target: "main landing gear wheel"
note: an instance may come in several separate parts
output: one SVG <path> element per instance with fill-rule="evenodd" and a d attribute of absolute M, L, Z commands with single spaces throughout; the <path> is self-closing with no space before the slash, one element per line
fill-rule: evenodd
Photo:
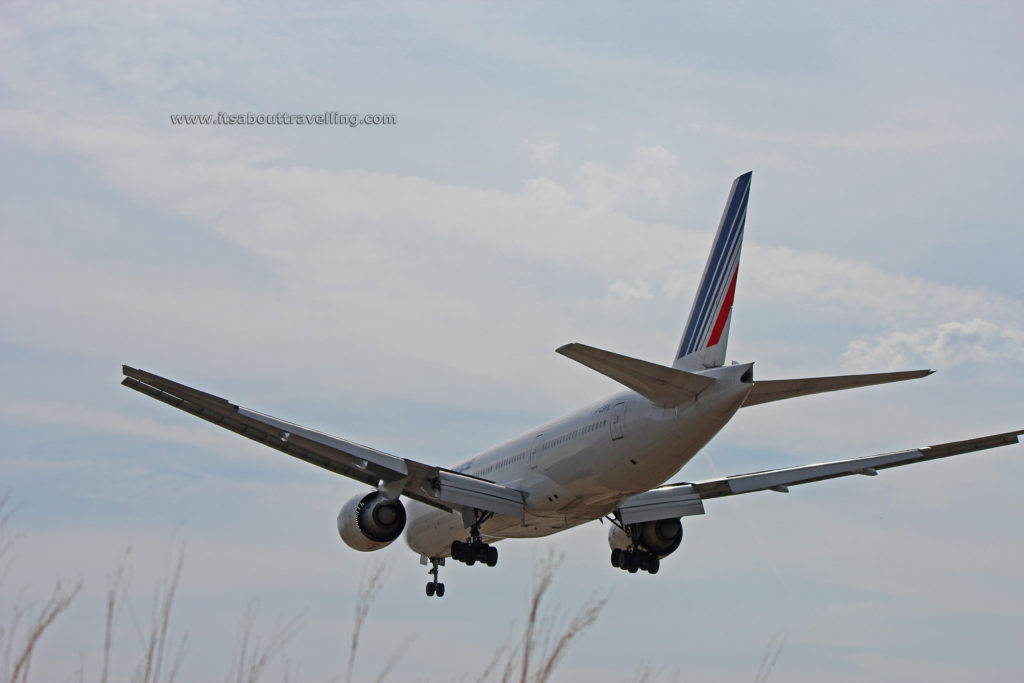
<path fill-rule="evenodd" d="M 613 567 L 620 568 L 631 573 L 636 573 L 639 571 L 645 571 L 651 574 L 656 574 L 660 568 L 660 558 L 656 555 L 645 550 L 636 547 L 624 550 L 619 548 L 613 549 L 611 555 L 611 563 Z"/>
<path fill-rule="evenodd" d="M 498 559 L 498 551 L 496 547 L 482 542 L 478 537 L 467 543 L 460 541 L 454 541 L 451 546 L 451 557 L 472 567 L 477 561 L 490 567 L 496 566 Z"/>
<path fill-rule="evenodd" d="M 498 553 L 497 548 L 482 541 L 480 535 L 480 526 L 493 517 L 494 513 L 474 510 L 475 521 L 470 528 L 470 538 L 468 542 L 457 540 L 451 543 L 450 552 L 452 559 L 459 561 L 471 566 L 478 562 L 485 564 L 490 567 L 496 566 L 498 559 Z"/>

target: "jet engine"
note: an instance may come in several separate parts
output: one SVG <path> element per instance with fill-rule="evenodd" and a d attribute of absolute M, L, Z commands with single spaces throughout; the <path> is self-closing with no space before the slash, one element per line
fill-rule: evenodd
<path fill-rule="evenodd" d="M 614 525 L 610 528 L 608 540 L 612 549 L 626 550 L 634 543 L 634 539 L 640 547 L 661 558 L 673 553 L 680 545 L 684 534 L 680 520 L 674 519 L 655 520 L 627 526 L 625 531 L 619 527 Z"/>
<path fill-rule="evenodd" d="M 396 539 L 403 532 L 406 522 L 406 510 L 399 499 L 387 500 L 378 490 L 354 497 L 343 506 L 338 516 L 337 523 L 339 534 L 343 541 L 352 548 L 361 551 L 371 551 L 384 548 Z"/>

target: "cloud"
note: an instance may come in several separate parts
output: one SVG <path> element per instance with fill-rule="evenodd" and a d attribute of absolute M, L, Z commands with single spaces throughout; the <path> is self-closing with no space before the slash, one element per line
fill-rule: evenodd
<path fill-rule="evenodd" d="M 230 272 L 208 269 L 185 273 L 189 266 L 143 252 L 130 259 L 83 258 L 77 251 L 34 245 L 29 224 L 11 231 L 1 280 L 14 295 L 0 299 L 2 309 L 27 321 L 16 333 L 23 341 L 52 348 L 70 343 L 69 335 L 53 335 L 49 322 L 74 318 L 75 347 L 144 349 L 174 344 L 179 355 L 205 347 L 234 347 L 234 362 L 295 372 L 310 357 L 332 358 L 345 349 L 338 363 L 315 373 L 324 385 L 402 386 L 403 392 L 433 394 L 440 383 L 458 394 L 481 390 L 481 379 L 517 383 L 507 364 L 497 368 L 487 354 L 458 354 L 457 349 L 503 338 L 514 348 L 520 368 L 545 361 L 554 342 L 532 331 L 545 328 L 555 334 L 565 325 L 564 306 L 581 296 L 580 290 L 560 291 L 562 278 L 571 277 L 594 310 L 607 305 L 605 294 L 650 299 L 649 284 L 623 289 L 622 283 L 655 281 L 659 269 L 680 267 L 667 253 L 685 251 L 703 237 L 581 205 L 581 195 L 547 178 L 528 179 L 520 192 L 482 189 L 392 173 L 306 167 L 276 156 L 278 149 L 197 130 L 158 131 L 123 120 L 114 125 L 83 113 L 76 119 L 11 109 L 0 112 L 0 130 L 46 150 L 67 150 L 81 156 L 125 196 L 186 219 L 269 267 L 274 277 L 251 288 L 237 287 Z M 396 360 L 374 377 L 359 359 L 384 352 Z M 641 161 L 622 176 L 630 189 L 659 164 Z M 70 298 L 59 280 L 33 277 L 44 268 L 79 284 Z M 302 348 L 305 353 L 268 363 L 259 356 L 283 348 Z M 185 319 L 204 335 L 183 339 L 174 322 Z M 638 152 L 639 160 L 665 159 L 660 152 Z M 466 310 L 475 310 L 476 325 L 464 324 Z M 651 245 L 676 245 L 652 256 Z M 239 348 L 238 339 L 260 340 Z M 408 344 L 410 330 L 415 330 L 417 344 Z M 566 389 L 552 385 L 549 395 Z"/>
<path fill-rule="evenodd" d="M 110 410 L 105 410 L 83 405 L 56 401 L 34 400 L 0 393 L 0 415 L 25 423 L 55 427 L 82 427 L 93 431 L 135 436 L 175 443 L 210 446 L 236 445 L 238 440 L 228 434 L 207 429 L 204 425 L 186 426 L 170 425 L 150 419 L 124 415 Z"/>
<path fill-rule="evenodd" d="M 635 199 L 655 200 L 662 203 L 667 199 L 669 186 L 677 193 L 683 184 L 678 176 L 676 156 L 662 146 L 639 147 L 635 152 L 630 165 L 623 170 L 614 170 L 603 164 L 590 161 L 584 163 L 579 167 L 577 183 L 579 195 L 586 205 L 603 209 L 610 209 L 623 202 Z"/>
<path fill-rule="evenodd" d="M 969 319 L 976 316 L 1024 323 L 1024 302 L 982 289 L 943 283 L 886 271 L 869 263 L 815 251 L 745 244 L 743 262 L 743 297 L 755 303 L 784 302 L 785 306 L 840 320 L 870 321 L 875 324 L 904 325 L 911 323 L 933 325 L 951 317 Z"/>
<path fill-rule="evenodd" d="M 608 290 L 609 295 L 613 298 L 620 301 L 636 300 L 643 301 L 648 301 L 654 298 L 651 292 L 649 284 L 645 282 L 630 283 L 621 280 L 617 280 L 609 285 Z"/>
<path fill-rule="evenodd" d="M 868 367 L 877 370 L 904 368 L 916 364 L 922 360 L 929 366 L 947 368 L 963 364 L 991 361 L 1014 361 L 1024 364 L 1024 330 L 1001 327 L 989 321 L 973 319 L 965 322 L 948 322 L 907 332 L 898 331 L 869 340 L 856 340 L 851 342 L 844 356 L 844 367 L 851 371 L 867 371 Z"/>
<path fill-rule="evenodd" d="M 532 161 L 542 166 L 548 165 L 556 156 L 559 150 L 559 144 L 555 142 L 543 141 L 532 143 L 524 139 L 524 143 L 529 147 Z"/>
<path fill-rule="evenodd" d="M 513 403 L 534 391 L 569 401 L 583 385 L 545 371 L 552 347 L 572 336 L 628 345 L 622 352 L 638 354 L 672 344 L 651 321 L 623 329 L 621 303 L 663 301 L 675 321 L 683 317 L 708 248 L 709 234 L 638 219 L 615 207 L 631 198 L 656 198 L 679 180 L 674 156 L 661 147 L 641 147 L 622 170 L 587 161 L 580 168 L 579 182 L 563 184 L 542 176 L 525 180 L 520 191 L 494 190 L 393 173 L 299 165 L 278 145 L 195 129 L 154 130 L 133 122 L 81 115 L 73 120 L 54 114 L 8 109 L 0 112 L 0 131 L 46 149 L 73 151 L 128 197 L 185 219 L 267 266 L 274 277 L 240 288 L 233 273 L 208 268 L 198 271 L 144 252 L 128 260 L 84 258 L 76 251 L 32 244 L 29 224 L 9 231 L 0 281 L 11 295 L 0 298 L 0 308 L 26 321 L 8 334 L 50 348 L 134 349 L 184 362 L 188 358 L 229 373 L 226 362 L 275 374 L 302 375 L 323 386 L 401 387 L 404 394 L 437 397 L 437 386 L 445 386 L 455 401 L 474 401 L 497 387 Z M 935 326 L 949 319 L 999 319 L 1018 330 L 1024 323 L 1024 304 L 989 292 L 890 273 L 870 264 L 817 252 L 747 243 L 740 305 L 764 305 L 779 315 L 794 314 L 863 324 Z M 500 367 L 486 354 L 458 352 L 491 344 L 502 338 L 509 348 Z M 61 280 L 35 277 L 39 271 L 60 272 L 77 286 L 70 298 Z M 72 320 L 76 336 L 54 335 L 50 322 Z M 174 321 L 185 320 L 204 335 L 183 338 Z M 336 362 L 310 373 L 307 358 L 336 358 Z M 233 348 L 231 359 L 210 355 L 209 348 Z M 385 353 L 389 363 L 371 366 L 365 360 Z M 569 308 L 587 312 L 570 320 L 564 313 Z M 867 350 L 858 346 L 855 355 L 867 364 Z M 475 325 L 464 324 L 468 310 L 474 311 Z M 259 341 L 239 346 L 239 338 Z"/>

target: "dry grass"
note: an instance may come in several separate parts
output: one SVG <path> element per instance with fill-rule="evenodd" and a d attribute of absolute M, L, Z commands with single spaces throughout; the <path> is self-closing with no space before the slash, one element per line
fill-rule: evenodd
<path fill-rule="evenodd" d="M 755 683 L 766 683 L 780 656 L 786 641 L 786 633 L 778 630 L 769 640 L 762 658 L 759 668 L 755 677 Z"/>
<path fill-rule="evenodd" d="M 67 610 L 82 588 L 81 581 L 68 587 L 59 580 L 41 607 L 35 609 L 31 603 L 24 604 L 24 591 L 20 592 L 12 607 L 12 614 L 7 625 L 0 625 L 0 647 L 2 651 L 0 662 L 0 674 L 4 683 L 25 683 L 28 679 L 33 655 L 44 634 L 58 617 Z M 9 523 L 11 514 L 9 494 L 4 494 L 0 499 L 0 589 L 6 579 L 14 558 L 12 551 L 18 538 L 10 531 Z"/>
<path fill-rule="evenodd" d="M 16 601 L 13 610 L 13 615 L 10 625 L 2 634 L 5 640 L 3 670 L 9 683 L 25 683 L 28 679 L 32 657 L 39 642 L 46 631 L 60 614 L 66 610 L 81 590 L 81 583 L 77 583 L 67 589 L 59 580 L 48 598 L 40 608 L 33 610 L 31 606 L 23 606 Z M 14 645 L 20 641 L 20 646 Z"/>
<path fill-rule="evenodd" d="M 537 563 L 521 636 L 516 639 L 514 625 L 475 680 L 479 683 L 495 680 L 505 683 L 548 683 L 571 646 L 597 622 L 608 600 L 595 594 L 570 615 L 557 604 L 548 604 L 548 594 L 564 557 L 550 552 Z M 187 633 L 176 634 L 172 624 L 172 613 L 184 563 L 184 544 L 177 543 L 170 550 L 164 577 L 154 590 L 147 627 L 143 627 L 129 596 L 128 548 L 123 552 L 108 580 L 100 683 L 107 683 L 109 679 L 123 680 L 109 671 L 121 611 L 129 614 L 139 641 L 140 656 L 130 679 L 134 683 L 173 683 L 187 654 L 189 641 Z M 28 683 L 33 654 L 48 629 L 69 608 L 82 589 L 81 581 L 72 584 L 58 582 L 39 608 L 24 601 L 24 591 L 18 594 L 6 624 L 0 622 L 0 683 Z M 285 653 L 286 644 L 299 633 L 302 615 L 285 622 L 279 618 L 268 638 L 253 634 L 259 603 L 250 601 L 240 619 L 226 683 L 260 683 L 273 660 L 281 660 L 283 681 L 289 683 L 297 673 Z M 362 633 L 374 602 L 383 586 L 388 564 L 375 559 L 368 564 L 359 585 L 344 681 L 351 683 Z M 11 510 L 8 495 L 0 496 L 0 589 L 8 575 L 17 538 L 9 528 Z M 776 633 L 769 642 L 755 677 L 755 683 L 766 683 L 785 645 L 785 635 Z M 409 638 L 399 644 L 376 678 L 377 683 L 384 682 L 412 643 Z M 631 680 L 639 683 L 657 680 L 648 667 L 641 667 Z M 82 666 L 72 679 L 86 680 Z M 679 680 L 677 671 L 669 679 Z"/>
<path fill-rule="evenodd" d="M 295 671 L 285 653 L 285 646 L 301 629 L 302 614 L 286 622 L 279 618 L 269 637 L 265 639 L 253 634 L 254 626 L 259 609 L 258 602 L 250 601 L 239 624 L 234 653 L 232 658 L 233 666 L 226 679 L 226 683 L 258 683 L 270 663 L 277 657 L 281 657 L 283 669 L 282 678 L 287 683 L 292 680 Z"/>
<path fill-rule="evenodd" d="M 129 548 L 121 554 L 107 584 L 101 671 L 98 680 L 105 683 L 112 677 L 110 667 L 121 613 L 127 612 L 139 642 L 140 655 L 130 680 L 134 683 L 174 683 L 189 648 L 188 633 L 177 634 L 172 625 L 173 607 L 180 583 L 185 555 L 184 545 L 179 543 L 169 553 L 165 575 L 153 592 L 149 618 L 144 626 L 129 596 Z M 494 655 L 477 680 L 482 683 L 497 676 L 504 683 L 545 683 L 552 675 L 571 643 L 595 623 L 607 600 L 592 598 L 567 622 L 560 621 L 558 605 L 544 609 L 545 599 L 564 557 L 550 554 L 538 563 L 523 634 L 510 649 L 511 638 L 494 650 Z M 59 581 L 46 601 L 36 610 L 15 604 L 10 625 L 0 629 L 0 644 L 3 648 L 3 683 L 28 683 L 32 654 L 45 633 L 82 590 L 81 581 L 69 587 Z M 259 683 L 273 659 L 280 657 L 284 666 L 283 680 L 290 681 L 294 672 L 284 654 L 285 644 L 298 633 L 300 617 L 278 624 L 266 640 L 253 634 L 259 604 L 250 601 L 240 621 L 226 683 Z M 344 681 L 351 683 L 363 629 L 373 604 L 383 587 L 388 565 L 382 561 L 370 561 L 359 585 Z M 4 578 L 11 562 L 14 539 L 9 530 L 10 509 L 7 496 L 0 498 L 0 578 Z M 384 682 L 410 645 L 411 638 L 400 643 L 375 679 Z M 86 679 L 81 667 L 74 678 Z"/>
<path fill-rule="evenodd" d="M 607 598 L 594 595 L 583 604 L 567 623 L 561 623 L 557 615 L 563 612 L 556 606 L 542 613 L 541 606 L 557 572 L 564 559 L 564 555 L 551 553 L 539 563 L 534 576 L 534 587 L 522 647 L 523 653 L 520 683 L 532 682 L 543 683 L 549 679 L 573 642 L 595 624 L 607 602 Z M 529 666 L 533 654 L 537 656 L 537 664 L 531 673 Z"/>
<path fill-rule="evenodd" d="M 564 612 L 558 603 L 546 608 L 546 597 L 564 558 L 562 554 L 549 553 L 537 563 L 524 629 L 520 638 L 516 640 L 510 635 L 494 652 L 490 660 L 475 680 L 479 683 L 483 683 L 496 677 L 503 683 L 546 683 L 551 677 L 572 643 L 594 625 L 607 602 L 606 598 L 591 597 L 571 618 L 564 618 Z M 351 681 L 361 632 L 373 603 L 381 589 L 387 566 L 384 562 L 371 562 L 364 573 L 360 583 L 354 619 L 345 681 Z M 409 640 L 398 645 L 394 653 L 375 680 L 379 683 L 383 681 L 408 647 Z"/>
<path fill-rule="evenodd" d="M 175 558 L 169 558 L 167 572 L 162 582 L 154 590 L 152 601 L 150 623 L 147 631 L 143 632 L 130 601 L 126 598 L 126 604 L 133 619 L 136 629 L 143 641 L 143 654 L 132 678 L 133 683 L 173 683 L 188 648 L 189 643 L 187 634 L 182 634 L 177 640 L 176 654 L 171 662 L 167 665 L 168 646 L 172 640 L 171 615 L 184 561 L 184 545 L 179 545 Z M 166 675 L 162 676 L 167 666 Z"/>
<path fill-rule="evenodd" d="M 374 559 L 369 562 L 364 571 L 361 581 L 357 600 L 347 666 L 346 683 L 351 683 L 353 670 L 362 629 L 372 604 L 382 588 L 387 566 L 384 561 Z"/>

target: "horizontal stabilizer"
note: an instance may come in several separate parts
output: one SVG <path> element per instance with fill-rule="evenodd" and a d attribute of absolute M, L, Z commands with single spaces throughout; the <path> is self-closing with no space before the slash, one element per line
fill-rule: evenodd
<path fill-rule="evenodd" d="M 557 352 L 611 378 L 645 397 L 660 407 L 669 408 L 691 401 L 704 389 L 715 382 L 713 378 L 668 367 L 629 357 L 577 343 L 571 343 L 558 348 Z"/>
<path fill-rule="evenodd" d="M 919 370 L 913 371 L 879 373 L 780 380 L 755 381 L 752 390 L 745 401 L 744 407 L 802 396 L 920 378 L 933 374 L 933 370 Z"/>

